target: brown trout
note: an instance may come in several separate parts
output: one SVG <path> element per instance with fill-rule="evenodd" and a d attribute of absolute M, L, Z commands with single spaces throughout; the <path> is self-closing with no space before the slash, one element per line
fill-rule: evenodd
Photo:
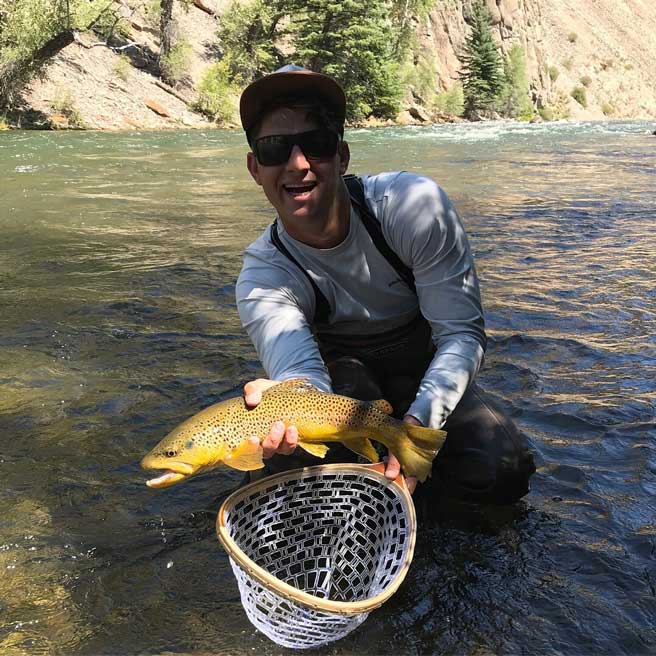
<path fill-rule="evenodd" d="M 245 472 L 263 467 L 261 443 L 274 422 L 280 420 L 287 426 L 296 425 L 299 435 L 298 446 L 317 457 L 324 457 L 329 448 L 324 443 L 339 442 L 373 462 L 378 462 L 378 455 L 370 440 L 374 439 L 384 445 L 397 457 L 406 476 L 415 476 L 422 482 L 429 476 L 433 459 L 446 438 L 445 431 L 411 425 L 390 417 L 391 407 L 385 400 L 365 402 L 321 391 L 303 379 L 295 379 L 280 383 L 263 392 L 261 402 L 254 408 L 248 408 L 242 397 L 231 398 L 208 407 L 185 421 L 170 433 L 143 458 L 141 465 L 144 470 L 165 470 L 161 475 L 148 481 L 147 486 L 155 488 L 166 487 L 223 464 Z M 254 435 L 258 440 L 249 440 Z"/>

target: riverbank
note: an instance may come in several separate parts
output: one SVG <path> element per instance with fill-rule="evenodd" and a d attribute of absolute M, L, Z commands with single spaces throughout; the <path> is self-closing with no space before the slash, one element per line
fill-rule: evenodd
<path fill-rule="evenodd" d="M 4 117 L 4 127 L 9 129 L 76 130 L 80 129 L 110 131 L 239 128 L 238 122 L 215 123 L 193 109 L 196 98 L 195 88 L 199 65 L 193 65 L 188 77 L 174 88 L 163 83 L 156 73 L 155 57 L 147 54 L 151 51 L 145 42 L 129 57 L 96 42 L 89 36 L 78 36 L 76 41 L 54 57 L 43 78 L 33 81 L 26 89 L 22 105 Z M 434 123 L 463 121 L 460 117 L 439 115 L 411 102 L 406 102 L 396 118 L 383 120 L 372 117 L 355 127 L 373 127 L 396 125 L 426 125 Z"/>
<path fill-rule="evenodd" d="M 163 84 L 159 76 L 158 55 L 160 48 L 158 19 L 141 8 L 129 9 L 130 2 L 123 6 L 121 36 L 114 36 L 109 45 L 92 32 L 83 34 L 52 58 L 43 76 L 25 88 L 21 102 L 6 116 L 0 115 L 0 126 L 39 129 L 146 130 L 209 129 L 216 125 L 193 109 L 203 77 L 221 54 L 216 30 L 228 0 L 205 0 L 201 5 L 210 7 L 209 13 L 192 3 L 175 3 L 173 20 L 181 57 L 174 87 Z M 656 78 L 651 66 L 656 50 L 656 10 L 631 0 L 619 6 L 607 0 L 582 8 L 581 0 L 561 0 L 557 6 L 544 7 L 542 0 L 528 0 L 522 8 L 513 0 L 489 1 L 495 36 L 505 57 L 514 44 L 521 44 L 525 51 L 532 102 L 544 118 L 587 120 L 628 119 L 652 119 L 656 117 Z M 464 7 L 438 4 L 414 28 L 417 40 L 412 71 L 404 70 L 405 96 L 400 113 L 392 121 L 367 121 L 367 125 L 423 125 L 461 120 L 431 111 L 437 94 L 451 91 L 462 67 L 459 57 L 468 31 Z M 640 25 L 640 30 L 627 33 L 627 25 Z M 229 121 L 217 127 L 233 127 Z"/>

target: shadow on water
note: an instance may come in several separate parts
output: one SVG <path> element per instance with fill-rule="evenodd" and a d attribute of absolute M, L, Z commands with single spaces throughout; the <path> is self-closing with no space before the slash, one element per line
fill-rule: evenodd
<path fill-rule="evenodd" d="M 238 394 L 243 383 L 263 373 L 234 311 L 234 283 L 243 249 L 271 218 L 243 168 L 241 135 L 218 133 L 55 135 L 12 133 L 0 155 L 7 191 L 0 223 L 6 246 L 0 254 L 0 469 L 3 516 L 0 522 L 0 652 L 10 654 L 287 654 L 252 629 L 242 610 L 235 581 L 213 531 L 219 502 L 242 480 L 239 471 L 218 471 L 158 493 L 146 488 L 137 464 L 144 453 L 178 422 L 211 403 Z M 357 171 L 406 168 L 438 178 L 460 209 L 477 259 L 491 340 L 479 384 L 512 415 L 531 443 L 538 466 L 529 497 L 511 508 L 481 508 L 440 501 L 419 508 L 420 528 L 414 562 L 400 591 L 346 639 L 313 654 L 652 653 L 656 638 L 656 378 L 654 233 L 653 144 L 640 134 L 641 124 L 565 126 L 488 125 L 402 130 L 354 131 L 349 135 Z"/>

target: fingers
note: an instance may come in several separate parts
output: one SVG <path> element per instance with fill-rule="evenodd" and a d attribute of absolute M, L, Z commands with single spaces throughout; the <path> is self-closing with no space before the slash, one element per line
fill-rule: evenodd
<path fill-rule="evenodd" d="M 412 415 L 406 414 L 404 417 L 403 422 L 411 424 L 417 426 L 423 426 L 423 423 L 417 419 L 417 418 Z"/>
<path fill-rule="evenodd" d="M 263 459 L 271 458 L 276 453 L 287 455 L 291 454 L 296 448 L 298 441 L 298 431 L 295 426 L 290 426 L 285 429 L 285 424 L 281 421 L 277 421 L 271 427 L 269 433 L 262 443 L 263 453 Z"/>
<path fill-rule="evenodd" d="M 394 455 L 390 453 L 386 461 L 386 465 L 385 474 L 386 478 L 393 480 L 397 478 L 401 470 L 399 461 Z M 406 485 L 410 494 L 412 494 L 416 488 L 417 484 L 417 477 L 407 477 L 405 480 Z"/>
<path fill-rule="evenodd" d="M 400 464 L 398 460 L 394 455 L 390 453 L 386 463 L 385 476 L 389 479 L 393 480 L 397 478 L 400 473 Z"/>
<path fill-rule="evenodd" d="M 244 384 L 244 399 L 247 406 L 252 408 L 256 406 L 260 403 L 262 396 L 262 392 L 279 382 L 268 379 L 257 379 Z"/>

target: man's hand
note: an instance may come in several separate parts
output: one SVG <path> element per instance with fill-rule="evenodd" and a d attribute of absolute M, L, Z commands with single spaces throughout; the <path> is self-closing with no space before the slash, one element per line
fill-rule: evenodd
<path fill-rule="evenodd" d="M 275 453 L 286 455 L 292 454 L 298 444 L 298 431 L 296 427 L 291 425 L 286 428 L 282 421 L 277 421 L 272 425 L 266 438 L 262 441 L 263 457 L 265 459 L 271 458 Z M 249 408 L 253 408 L 259 404 L 262 398 L 262 393 L 267 389 L 277 384 L 282 381 L 266 379 L 258 379 L 247 383 L 244 387 L 244 399 L 246 404 Z M 251 440 L 258 440 L 255 437 Z"/>
<path fill-rule="evenodd" d="M 397 478 L 400 472 L 400 464 L 397 458 L 390 452 L 386 463 L 385 476 L 390 479 L 393 480 Z M 416 477 L 409 477 L 404 480 L 411 495 L 416 488 L 417 482 Z M 405 415 L 404 422 L 418 426 L 423 426 L 423 424 L 412 415 Z"/>

